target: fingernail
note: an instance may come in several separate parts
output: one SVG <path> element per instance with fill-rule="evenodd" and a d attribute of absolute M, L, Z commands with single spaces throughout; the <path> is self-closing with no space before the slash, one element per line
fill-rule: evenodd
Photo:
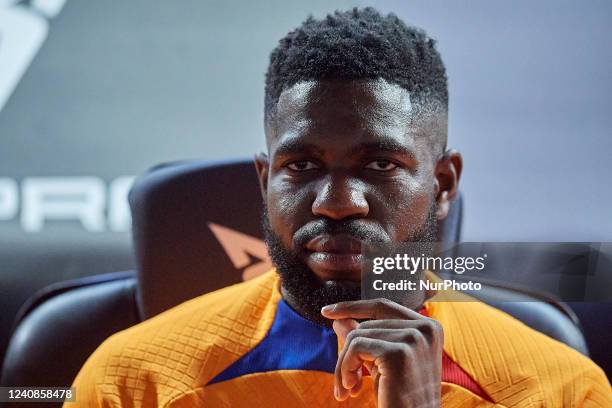
<path fill-rule="evenodd" d="M 333 312 L 335 310 L 336 306 L 336 304 L 331 304 L 333 305 L 328 305 L 323 307 L 321 310 L 321 312 Z"/>
<path fill-rule="evenodd" d="M 334 395 L 336 399 L 339 399 L 339 391 L 337 387 L 338 386 L 334 386 Z"/>

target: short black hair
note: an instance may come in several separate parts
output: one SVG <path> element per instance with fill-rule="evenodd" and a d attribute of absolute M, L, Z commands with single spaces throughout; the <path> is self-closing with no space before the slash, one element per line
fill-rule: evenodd
<path fill-rule="evenodd" d="M 320 20 L 310 16 L 297 28 L 286 35 L 272 52 L 266 77 L 265 94 L 265 117 L 267 122 L 273 115 L 279 98 L 282 92 L 299 82 L 310 80 L 341 79 L 353 80 L 382 78 L 406 89 L 416 103 L 436 102 L 446 110 L 448 106 L 448 96 L 447 79 L 443 62 L 435 46 L 435 40 L 429 38 L 423 30 L 407 25 L 394 14 L 382 15 L 372 7 L 346 11 L 336 11 Z"/>

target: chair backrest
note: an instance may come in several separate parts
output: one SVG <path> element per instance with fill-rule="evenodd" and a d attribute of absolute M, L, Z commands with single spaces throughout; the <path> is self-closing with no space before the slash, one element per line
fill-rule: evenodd
<path fill-rule="evenodd" d="M 38 292 L 20 309 L 2 367 L 0 386 L 31 386 L 64 387 L 70 384 L 89 355 L 110 335 L 140 322 L 139 314 L 135 298 L 137 281 L 133 270 L 99 275 L 62 282 L 51 285 Z M 37 403 L 31 403 L 34 408 L 41 405 Z M 27 404 L 19 406 L 31 406 Z"/>

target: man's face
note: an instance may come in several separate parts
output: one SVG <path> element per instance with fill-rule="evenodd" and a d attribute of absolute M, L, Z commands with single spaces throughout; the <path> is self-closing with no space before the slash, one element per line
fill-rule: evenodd
<path fill-rule="evenodd" d="M 315 81 L 299 83 L 283 92 L 278 103 L 275 118 L 267 127 L 268 157 L 262 156 L 256 160 L 267 209 L 264 227 L 271 256 L 279 271 L 285 291 L 307 303 L 318 313 L 321 305 L 360 296 L 359 286 L 361 271 L 361 243 L 365 241 L 384 243 L 434 239 L 436 222 L 436 197 L 440 190 L 435 175 L 436 162 L 442 151 L 439 135 L 446 130 L 446 123 L 433 115 L 428 119 L 418 118 L 407 90 L 382 80 L 366 81 Z"/>

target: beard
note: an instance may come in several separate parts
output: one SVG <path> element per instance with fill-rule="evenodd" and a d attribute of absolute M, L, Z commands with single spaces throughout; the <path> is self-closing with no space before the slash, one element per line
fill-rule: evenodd
<path fill-rule="evenodd" d="M 267 209 L 265 204 L 262 219 L 264 236 L 270 257 L 280 277 L 282 287 L 291 297 L 293 307 L 305 318 L 317 324 L 327 327 L 331 327 L 331 321 L 323 317 L 320 311 L 323 306 L 344 301 L 361 300 L 361 288 L 359 284 L 351 282 L 331 281 L 321 281 L 309 267 L 297 251 L 286 247 L 270 225 Z M 383 231 L 362 224 L 359 219 L 354 219 L 338 221 L 326 218 L 314 221 L 299 229 L 294 236 L 294 243 L 297 248 L 302 248 L 304 244 L 319 235 L 324 234 L 348 234 L 358 239 L 364 244 L 380 244 L 389 243 L 388 237 Z M 438 226 L 436 216 L 437 204 L 434 199 L 424 224 L 410 237 L 402 242 L 425 243 L 432 243 L 437 241 Z"/>

